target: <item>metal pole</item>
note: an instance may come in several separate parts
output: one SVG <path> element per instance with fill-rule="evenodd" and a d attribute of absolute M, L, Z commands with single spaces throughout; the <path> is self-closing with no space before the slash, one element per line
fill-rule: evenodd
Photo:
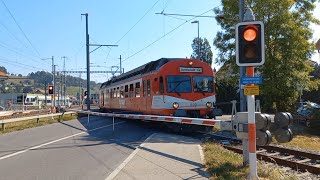
<path fill-rule="evenodd" d="M 113 133 L 115 128 L 114 125 L 115 125 L 114 122 L 115 124 L 114 112 L 113 113 Z"/>
<path fill-rule="evenodd" d="M 86 50 L 87 66 L 87 109 L 89 112 L 90 108 L 90 56 L 89 52 L 90 54 L 89 47 L 89 41 L 88 24 L 88 13 L 83 14 L 81 15 L 85 15 L 86 19 Z"/>
<path fill-rule="evenodd" d="M 256 133 L 255 114 L 255 96 L 253 95 L 247 95 L 248 109 L 248 138 L 249 142 L 248 146 L 249 152 L 249 167 L 250 171 L 249 175 L 249 179 L 258 179 L 257 171 L 257 167 L 256 148 Z M 254 67 L 247 67 L 247 76 L 253 77 L 254 75 Z"/>
<path fill-rule="evenodd" d="M 198 59 L 200 59 L 200 44 L 199 31 L 199 20 L 197 24 L 198 24 Z"/>
<path fill-rule="evenodd" d="M 65 56 L 61 57 L 64 59 L 63 69 L 64 75 L 64 87 L 63 85 L 64 91 L 63 89 L 64 94 L 63 92 L 64 98 L 64 106 L 66 106 L 66 74 L 65 65 L 65 61 L 67 57 Z"/>
<path fill-rule="evenodd" d="M 122 74 L 122 65 L 121 54 L 119 60 L 120 58 L 120 74 Z"/>
<path fill-rule="evenodd" d="M 44 88 L 45 92 L 45 106 L 47 106 L 47 82 L 45 82 L 45 90 Z"/>
<path fill-rule="evenodd" d="M 246 100 L 244 95 L 244 91 L 242 86 L 239 81 L 240 97 L 240 112 L 245 112 L 246 110 Z M 245 0 L 239 0 L 239 21 L 241 22 L 243 21 L 244 11 L 244 6 Z M 245 76 L 246 71 L 245 67 L 240 67 L 240 77 L 243 76 Z"/>
<path fill-rule="evenodd" d="M 56 85 L 55 72 L 56 74 L 55 69 L 54 60 L 54 56 L 52 56 L 52 60 L 53 72 L 53 97 L 52 95 L 53 99 L 51 99 L 51 100 L 53 104 L 53 109 L 52 110 L 54 111 L 56 105 L 55 98 L 56 93 L 55 95 L 56 91 Z"/>

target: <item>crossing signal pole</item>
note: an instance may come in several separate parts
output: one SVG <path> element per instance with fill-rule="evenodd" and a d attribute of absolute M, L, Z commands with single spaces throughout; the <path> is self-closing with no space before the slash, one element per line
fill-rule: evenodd
<path fill-rule="evenodd" d="M 249 179 L 258 179 L 257 170 L 256 145 L 256 141 L 257 135 L 256 136 L 255 103 L 255 95 L 259 95 L 259 87 L 254 85 L 255 83 L 256 77 L 254 77 L 254 66 L 263 65 L 265 61 L 264 56 L 264 26 L 262 22 L 258 21 L 254 21 L 255 19 L 252 11 L 249 7 L 244 15 L 244 19 L 243 20 L 247 22 L 241 22 L 236 25 L 236 62 L 238 66 L 242 67 L 246 67 L 247 77 L 240 77 L 240 85 L 243 84 L 243 79 L 246 79 L 248 83 L 247 84 L 244 89 L 244 93 L 247 97 L 247 101 L 248 117 L 247 115 L 248 131 L 247 136 L 244 140 L 243 146 L 248 145 L 243 149 L 248 149 L 249 153 L 249 167 L 250 171 L 249 175 Z M 266 143 L 268 143 L 270 139 L 266 139 Z M 244 150 L 244 159 L 246 155 Z M 268 135 L 271 133 L 267 133 Z"/>

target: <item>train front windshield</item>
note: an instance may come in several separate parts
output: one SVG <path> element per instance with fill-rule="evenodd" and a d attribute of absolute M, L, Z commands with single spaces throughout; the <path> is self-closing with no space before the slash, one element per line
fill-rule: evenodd
<path fill-rule="evenodd" d="M 192 91 L 191 80 L 190 76 L 167 76 L 167 92 L 171 92 L 184 93 L 190 92 Z"/>
<path fill-rule="evenodd" d="M 213 92 L 213 77 L 209 76 L 194 76 L 193 78 L 193 82 L 194 92 Z"/>
<path fill-rule="evenodd" d="M 213 88 L 213 77 L 211 76 L 193 76 L 192 78 L 193 82 L 191 82 L 191 77 L 189 76 L 167 76 L 167 92 L 185 93 L 192 92 L 192 85 L 193 87 L 193 91 L 196 92 L 208 92 L 212 93 L 214 91 Z"/>

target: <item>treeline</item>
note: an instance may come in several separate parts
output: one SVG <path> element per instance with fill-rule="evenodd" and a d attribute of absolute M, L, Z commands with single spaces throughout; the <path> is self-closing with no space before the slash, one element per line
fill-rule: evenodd
<path fill-rule="evenodd" d="M 38 72 L 33 72 L 28 75 L 30 79 L 34 80 L 34 83 L 37 84 L 43 84 L 47 83 L 51 84 L 53 80 L 53 78 L 52 74 L 44 71 L 36 71 Z M 81 82 L 84 88 L 86 88 L 87 82 L 87 80 L 82 79 L 82 78 L 70 76 L 71 75 L 66 75 L 66 85 L 69 86 L 79 86 Z M 56 77 L 56 82 L 64 82 L 63 76 L 62 74 L 58 74 Z M 90 81 L 90 87 L 95 86 L 97 85 L 94 81 Z"/>

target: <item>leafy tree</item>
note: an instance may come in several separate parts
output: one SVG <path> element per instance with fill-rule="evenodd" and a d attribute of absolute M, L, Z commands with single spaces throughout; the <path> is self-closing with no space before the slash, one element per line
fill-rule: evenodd
<path fill-rule="evenodd" d="M 312 38 L 312 33 L 309 27 L 310 23 L 315 23 L 319 24 L 319 20 L 315 19 L 312 15 L 315 5 L 316 0 L 284 0 L 280 1 L 276 0 L 247 0 L 246 6 L 251 7 L 257 20 L 263 21 L 265 25 L 266 62 L 263 66 L 255 68 L 261 73 L 264 78 L 264 83 L 261 87 L 261 93 L 264 94 L 264 107 L 270 107 L 273 105 L 279 111 L 291 110 L 299 96 L 298 86 L 305 86 L 305 90 L 316 89 L 319 82 L 310 80 L 309 74 L 313 69 L 308 63 L 314 49 L 314 44 L 308 40 Z M 237 21 L 226 19 L 230 18 L 234 18 L 238 11 L 238 1 L 230 0 L 222 0 L 222 9 L 217 8 L 214 10 L 217 15 L 223 14 L 225 18 L 221 19 L 217 18 L 217 21 L 223 30 L 218 32 L 213 44 L 217 47 L 219 53 L 216 61 L 221 64 L 231 64 L 235 67 L 235 25 Z"/>
<path fill-rule="evenodd" d="M 200 38 L 195 38 L 191 46 L 192 46 L 193 52 L 191 56 L 191 58 L 193 58 L 197 59 L 198 57 L 199 43 L 200 45 L 200 57 L 199 59 L 204 62 L 206 62 L 211 65 L 212 65 L 212 58 L 213 54 L 211 50 L 211 47 L 208 40 L 205 37 L 204 39 Z"/>
<path fill-rule="evenodd" d="M 4 66 L 0 66 L 0 71 L 6 74 L 8 73 L 6 68 Z"/>

